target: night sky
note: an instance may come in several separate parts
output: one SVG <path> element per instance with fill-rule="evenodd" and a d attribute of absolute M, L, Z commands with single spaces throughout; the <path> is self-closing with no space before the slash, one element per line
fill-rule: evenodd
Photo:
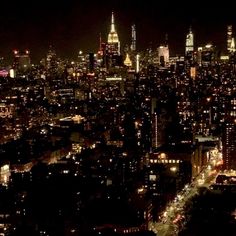
<path fill-rule="evenodd" d="M 155 47 L 163 41 L 166 33 L 169 35 L 170 54 L 183 53 L 184 47 L 185 35 L 190 25 L 192 25 L 195 35 L 197 46 L 211 41 L 223 49 L 225 41 L 226 25 L 230 23 L 236 31 L 236 17 L 233 17 L 235 10 L 233 1 L 224 1 L 220 3 L 205 1 L 183 1 L 179 0 L 175 1 L 171 0 L 109 0 L 60 0 L 56 1 L 52 0 L 36 0 L 29 2 L 29 0 L 1 0 L 0 29 L 0 55 L 10 59 L 13 49 L 29 49 L 35 62 L 44 57 L 50 44 L 54 46 L 58 55 L 62 57 L 72 58 L 76 58 L 79 50 L 87 52 L 96 52 L 99 45 L 99 32 L 105 41 L 109 30 L 110 19 L 112 9 L 115 13 L 116 24 L 122 47 L 126 44 L 130 44 L 130 25 L 136 22 L 137 34 L 137 46 L 140 51 L 151 44 Z"/>

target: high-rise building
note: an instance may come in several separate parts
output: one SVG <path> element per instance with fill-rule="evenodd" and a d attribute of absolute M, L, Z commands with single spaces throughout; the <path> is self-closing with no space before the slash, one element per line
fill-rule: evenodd
<path fill-rule="evenodd" d="M 159 46 L 158 49 L 158 61 L 160 65 L 164 67 L 168 65 L 169 61 L 169 50 L 168 45 L 164 45 L 166 46 Z"/>
<path fill-rule="evenodd" d="M 135 62 L 136 66 L 135 71 L 137 73 L 139 73 L 140 69 L 140 56 L 138 53 L 135 58 Z"/>
<path fill-rule="evenodd" d="M 132 28 L 132 36 L 131 47 L 131 51 L 136 51 L 136 28 L 134 23 L 131 28 Z"/>
<path fill-rule="evenodd" d="M 236 153 L 236 139 L 235 141 L 236 133 L 236 126 L 235 122 L 226 122 L 224 128 L 222 144 L 223 144 L 223 163 L 224 169 L 228 170 L 236 168 L 236 161 L 235 157 Z"/>
<path fill-rule="evenodd" d="M 191 28 L 190 26 L 189 32 L 186 37 L 186 42 L 185 51 L 185 55 L 189 55 L 190 52 L 191 54 L 194 50 L 194 36 Z"/>
<path fill-rule="evenodd" d="M 166 141 L 166 137 L 165 133 L 167 121 L 165 117 L 165 113 L 164 109 L 158 109 L 157 104 L 157 98 L 152 98 L 151 101 L 151 126 L 152 144 L 152 149 L 154 150 L 162 146 Z"/>
<path fill-rule="evenodd" d="M 210 43 L 209 43 L 203 47 L 198 47 L 198 53 L 197 60 L 199 65 L 206 66 L 206 67 L 210 65 L 214 65 L 214 64 L 216 60 L 216 47 Z"/>
<path fill-rule="evenodd" d="M 105 66 L 108 71 L 113 70 L 114 70 L 118 67 L 123 66 L 123 62 L 122 57 L 120 53 L 120 43 L 119 38 L 117 32 L 115 28 L 114 13 L 112 12 L 111 22 L 111 26 L 110 31 L 108 35 L 108 39 L 107 41 L 106 48 L 105 52 L 104 59 Z"/>
<path fill-rule="evenodd" d="M 111 22 L 111 26 L 110 31 L 108 35 L 107 46 L 107 50 L 109 54 L 118 55 L 120 55 L 120 43 L 119 39 L 118 34 L 115 28 L 114 13 L 112 12 Z"/>
<path fill-rule="evenodd" d="M 14 68 L 17 72 L 18 73 L 26 72 L 31 66 L 30 57 L 30 52 L 28 50 L 22 51 L 14 50 Z"/>
<path fill-rule="evenodd" d="M 232 25 L 228 25 L 227 28 L 227 51 L 230 52 L 232 37 Z"/>
<path fill-rule="evenodd" d="M 236 134 L 236 99 L 235 97 L 231 97 L 225 104 L 225 110 L 226 108 L 225 117 L 225 122 L 223 132 L 222 144 L 223 148 L 223 161 L 224 169 L 228 170 L 232 169 L 236 169 L 236 157 L 235 159 L 236 151 L 236 138 L 235 140 Z"/>

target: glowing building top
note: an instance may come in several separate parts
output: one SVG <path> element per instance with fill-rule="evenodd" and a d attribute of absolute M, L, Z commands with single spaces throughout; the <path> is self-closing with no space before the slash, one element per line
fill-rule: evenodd
<path fill-rule="evenodd" d="M 113 11 L 112 13 L 111 22 L 111 26 L 110 31 L 108 35 L 108 44 L 117 44 L 117 53 L 120 54 L 120 43 L 118 35 L 115 28 L 114 15 Z"/>
<path fill-rule="evenodd" d="M 128 53 L 127 52 L 126 57 L 124 61 L 124 65 L 128 66 L 126 67 L 131 67 L 132 66 L 132 62 L 131 61 Z"/>
<path fill-rule="evenodd" d="M 188 54 L 188 52 L 193 52 L 194 50 L 194 36 L 192 31 L 190 27 L 190 29 L 189 32 L 186 37 L 186 44 L 185 53 Z"/>
<path fill-rule="evenodd" d="M 235 44 L 235 40 L 234 36 L 231 40 L 231 44 L 229 50 L 231 53 L 236 51 Z"/>

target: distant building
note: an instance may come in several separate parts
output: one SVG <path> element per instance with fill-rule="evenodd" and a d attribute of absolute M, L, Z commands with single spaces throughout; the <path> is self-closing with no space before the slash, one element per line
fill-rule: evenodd
<path fill-rule="evenodd" d="M 195 59 L 194 48 L 194 36 L 191 28 L 191 26 L 187 35 L 186 35 L 185 52 L 185 60 L 186 64 L 185 62 L 186 68 L 188 70 L 190 70 L 190 68 L 194 63 Z"/>
<path fill-rule="evenodd" d="M 186 37 L 186 42 L 185 51 L 185 55 L 189 55 L 189 53 L 193 53 L 194 49 L 194 36 L 191 28 L 190 27 L 189 32 Z"/>
<path fill-rule="evenodd" d="M 7 185 L 9 181 L 10 177 L 10 168 L 9 163 L 1 163 L 0 168 L 0 184 L 5 185 Z"/>
<path fill-rule="evenodd" d="M 120 43 L 119 39 L 118 34 L 115 28 L 114 13 L 112 12 L 111 22 L 111 26 L 110 31 L 108 35 L 108 38 L 106 46 L 105 56 L 105 60 L 106 68 L 109 69 L 119 66 L 121 66 L 123 63 L 122 58 L 120 54 Z"/>
<path fill-rule="evenodd" d="M 132 28 L 132 36 L 131 47 L 131 51 L 136 51 L 136 27 L 134 23 L 131 28 Z"/>
<path fill-rule="evenodd" d="M 235 44 L 235 38 L 232 38 L 230 48 L 230 52 L 233 53 L 236 51 Z"/>
<path fill-rule="evenodd" d="M 232 169 L 236 169 L 236 158 L 235 160 L 236 152 L 236 139 L 235 141 L 236 133 L 236 126 L 235 122 L 226 122 L 224 126 L 223 133 L 223 138 L 222 142 L 223 148 L 223 165 L 224 169 L 228 170 Z"/>
<path fill-rule="evenodd" d="M 15 108 L 16 107 L 12 104 L 10 105 L 4 104 L 6 103 L 1 103 L 0 106 L 0 117 L 3 118 L 12 118 L 14 114 Z"/>
<path fill-rule="evenodd" d="M 27 71 L 31 67 L 30 52 L 28 50 L 22 51 L 14 50 L 14 61 L 13 65 L 15 70 L 19 73 L 23 73 Z"/>
<path fill-rule="evenodd" d="M 115 28 L 114 13 L 112 12 L 111 22 L 111 26 L 110 31 L 108 35 L 107 46 L 108 54 L 116 55 L 120 55 L 120 43 L 119 39 L 118 34 Z"/>
<path fill-rule="evenodd" d="M 162 46 L 162 45 L 158 47 L 158 61 L 160 65 L 164 67 L 168 65 L 169 61 L 169 50 L 168 45 Z"/>
<path fill-rule="evenodd" d="M 232 39 L 232 25 L 228 25 L 227 28 L 227 51 L 230 52 L 231 45 Z"/>
<path fill-rule="evenodd" d="M 187 149 L 183 150 L 182 149 L 178 150 L 176 146 L 176 150 L 168 150 L 168 148 L 166 152 L 162 152 L 150 153 L 148 159 L 148 167 L 146 175 L 146 183 L 147 189 L 151 192 L 153 196 L 165 195 L 167 196 L 181 189 L 186 183 L 190 182 L 192 175 L 191 164 L 192 152 Z"/>
<path fill-rule="evenodd" d="M 198 64 L 206 67 L 215 64 L 216 56 L 216 51 L 215 46 L 209 43 L 202 47 L 198 47 L 197 58 Z"/>
<path fill-rule="evenodd" d="M 225 121 L 223 127 L 223 136 L 222 140 L 223 152 L 223 165 L 224 169 L 228 170 L 232 169 L 236 169 L 236 161 L 235 157 L 236 153 L 236 139 L 235 141 L 236 133 L 236 99 L 233 95 L 224 103 L 225 109 Z"/>

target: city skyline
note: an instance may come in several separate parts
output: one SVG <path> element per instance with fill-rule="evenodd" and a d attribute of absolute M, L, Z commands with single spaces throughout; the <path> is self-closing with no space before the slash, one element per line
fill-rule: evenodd
<path fill-rule="evenodd" d="M 177 1 L 173 3 L 169 0 L 159 2 L 148 0 L 131 1 L 125 0 L 82 0 L 40 1 L 13 0 L 2 3 L 0 31 L 0 191 L 0 236 L 108 236 L 134 236 L 235 235 L 236 229 L 236 124 L 236 56 L 235 36 L 236 26 L 232 4 L 226 2 L 222 5 L 201 0 L 193 2 Z"/>
<path fill-rule="evenodd" d="M 14 0 L 9 3 L 8 2 L 2 3 L 3 12 L 0 18 L 2 23 L 0 29 L 1 36 L 0 41 L 0 55 L 9 59 L 13 58 L 12 57 L 11 51 L 16 48 L 20 50 L 29 49 L 33 60 L 38 62 L 45 54 L 51 44 L 54 46 L 59 56 L 70 58 L 76 58 L 79 50 L 87 52 L 96 52 L 99 46 L 99 34 L 101 33 L 103 41 L 106 41 L 109 30 L 111 11 L 115 12 L 116 27 L 120 38 L 122 48 L 131 42 L 131 25 L 135 22 L 137 30 L 137 49 L 142 50 L 146 48 L 151 44 L 154 48 L 164 41 L 165 34 L 169 34 L 170 55 L 184 54 L 185 37 L 191 24 L 196 40 L 196 46 L 207 43 L 211 41 L 222 50 L 225 50 L 227 24 L 232 24 L 234 30 L 236 23 L 233 19 L 233 11 L 230 2 L 222 6 L 217 5 L 211 6 L 209 3 L 201 1 L 194 6 L 189 6 L 186 2 L 172 3 L 169 1 L 157 5 L 152 1 L 140 1 L 136 3 L 122 1 L 107 1 L 97 2 L 93 0 L 89 2 L 63 1 L 58 4 L 52 2 L 40 1 L 40 3 L 27 3 L 24 1 L 18 2 Z"/>

